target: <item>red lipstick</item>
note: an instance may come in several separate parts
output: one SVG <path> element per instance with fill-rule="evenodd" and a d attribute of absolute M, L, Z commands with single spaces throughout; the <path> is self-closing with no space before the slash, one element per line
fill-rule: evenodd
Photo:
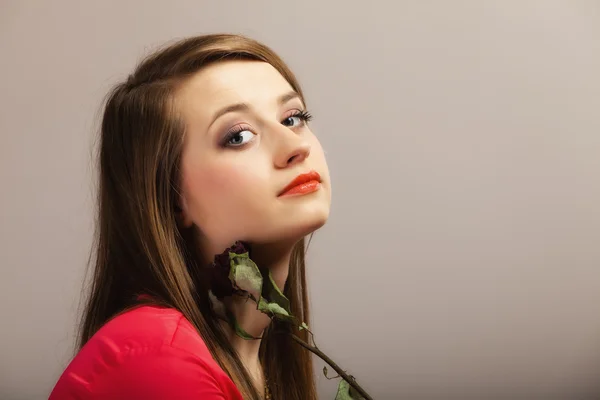
<path fill-rule="evenodd" d="M 319 189 L 321 185 L 321 178 L 319 174 L 315 171 L 311 171 L 307 173 L 298 176 L 287 185 L 279 195 L 280 197 L 284 196 L 299 195 L 307 194 L 315 191 Z"/>

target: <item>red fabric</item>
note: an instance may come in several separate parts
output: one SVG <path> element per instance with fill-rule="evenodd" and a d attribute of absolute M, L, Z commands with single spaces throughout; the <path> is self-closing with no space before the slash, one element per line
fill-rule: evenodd
<path fill-rule="evenodd" d="M 118 316 L 104 325 L 86 344 L 71 362 L 58 381 L 48 400 L 100 399 L 157 400 L 171 399 L 242 400 L 241 395 L 232 381 L 213 359 L 204 342 L 186 318 L 179 312 L 173 309 L 150 306 L 142 306 Z"/>

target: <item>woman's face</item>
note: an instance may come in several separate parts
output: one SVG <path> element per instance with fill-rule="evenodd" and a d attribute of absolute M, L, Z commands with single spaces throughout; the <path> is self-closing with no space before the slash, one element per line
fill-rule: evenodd
<path fill-rule="evenodd" d="M 255 61 L 227 61 L 208 66 L 190 78 L 178 91 L 177 103 L 186 124 L 186 133 L 181 165 L 182 169 L 181 204 L 183 226 L 197 226 L 204 250 L 217 254 L 237 240 L 263 244 L 285 241 L 296 241 L 323 225 L 328 217 L 331 199 L 330 178 L 322 146 L 306 124 L 306 111 L 302 101 L 275 68 L 267 63 Z M 282 195 L 293 180 L 303 174 L 310 174 L 304 178 L 313 181 Z M 317 173 L 321 183 L 314 182 Z"/>

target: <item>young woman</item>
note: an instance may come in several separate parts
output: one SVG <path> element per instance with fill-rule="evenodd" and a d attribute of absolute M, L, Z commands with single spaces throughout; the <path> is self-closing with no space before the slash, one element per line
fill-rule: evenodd
<path fill-rule="evenodd" d="M 306 332 L 293 329 L 262 314 L 253 302 L 232 295 L 223 302 L 245 331 L 261 340 L 244 340 L 217 316 L 210 291 L 211 281 L 208 271 L 214 258 L 238 240 L 250 244 L 254 262 L 270 271 L 277 285 L 290 300 L 293 315 L 308 323 L 309 313 L 305 275 L 304 238 L 327 222 L 331 199 L 330 180 L 323 150 L 307 124 L 310 118 L 300 86 L 291 71 L 271 49 L 255 41 L 239 35 L 207 35 L 183 40 L 162 49 L 144 60 L 126 81 L 117 85 L 108 97 L 103 116 L 99 157 L 99 202 L 95 267 L 91 289 L 81 324 L 79 350 L 50 395 L 50 400 L 79 399 L 251 399 L 316 400 L 311 356 L 289 336 L 294 333 L 307 341 Z"/>

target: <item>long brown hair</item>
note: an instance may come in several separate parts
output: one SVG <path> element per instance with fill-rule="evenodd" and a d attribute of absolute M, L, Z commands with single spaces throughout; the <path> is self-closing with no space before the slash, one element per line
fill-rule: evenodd
<path fill-rule="evenodd" d="M 266 62 L 276 68 L 302 98 L 302 91 L 294 75 L 279 57 L 265 45 L 240 35 L 214 34 L 180 40 L 159 50 L 142 61 L 126 81 L 116 85 L 107 98 L 102 120 L 99 150 L 99 177 L 97 226 L 91 285 L 80 327 L 79 349 L 110 319 L 137 305 L 138 294 L 148 294 L 154 303 L 179 310 L 199 332 L 217 362 L 230 376 L 246 400 L 261 398 L 250 377 L 217 320 L 211 308 L 204 270 L 190 232 L 179 229 L 176 220 L 177 194 L 180 178 L 180 163 L 185 126 L 178 116 L 174 98 L 177 89 L 187 78 L 207 65 L 225 60 L 254 60 Z M 312 361 L 309 353 L 294 343 L 288 334 L 277 334 L 290 328 L 273 322 L 262 338 L 260 356 L 274 399 L 307 400 L 316 399 Z M 309 318 L 305 272 L 305 245 L 303 239 L 293 249 L 289 275 L 284 291 L 290 300 L 293 313 L 301 320 L 308 322 Z M 306 331 L 294 332 L 306 340 Z"/>

